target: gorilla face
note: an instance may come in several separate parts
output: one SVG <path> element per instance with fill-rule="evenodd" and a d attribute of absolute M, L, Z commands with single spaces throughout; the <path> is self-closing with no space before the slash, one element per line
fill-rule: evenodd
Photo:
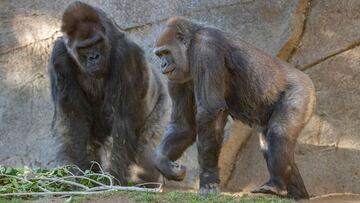
<path fill-rule="evenodd" d="M 75 38 L 75 39 L 68 38 L 67 43 L 67 47 L 73 58 L 79 66 L 81 71 L 86 74 L 92 77 L 97 78 L 102 78 L 107 74 L 108 70 L 108 63 L 110 54 L 110 45 L 104 34 L 99 31 L 95 33 L 90 37 L 85 39 L 79 39 Z"/>
<path fill-rule="evenodd" d="M 154 52 L 159 58 L 161 60 L 160 69 L 162 73 L 166 75 L 168 79 L 174 82 L 180 83 L 184 83 L 190 80 L 191 78 L 190 70 L 188 60 L 186 53 L 187 53 L 187 48 L 186 44 L 184 40 L 184 35 L 175 27 L 166 27 L 160 35 L 157 40 Z"/>

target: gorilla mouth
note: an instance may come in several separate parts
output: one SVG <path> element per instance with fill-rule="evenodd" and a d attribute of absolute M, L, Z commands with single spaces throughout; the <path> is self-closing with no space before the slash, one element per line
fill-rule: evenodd
<path fill-rule="evenodd" d="M 165 67 L 167 68 L 162 68 L 161 70 L 164 75 L 169 75 L 175 70 L 175 66 L 173 65 L 169 66 Z"/>

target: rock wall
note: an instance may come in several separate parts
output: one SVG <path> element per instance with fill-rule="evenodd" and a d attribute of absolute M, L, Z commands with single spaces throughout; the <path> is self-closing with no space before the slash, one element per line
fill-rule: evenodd
<path fill-rule="evenodd" d="M 360 2 L 356 0 L 267 0 L 198 0 L 194 1 L 168 0 L 88 0 L 87 2 L 104 10 L 115 20 L 118 25 L 146 50 L 147 57 L 150 63 L 156 62 L 152 50 L 155 38 L 163 22 L 171 16 L 180 15 L 196 20 L 208 23 L 235 34 L 271 54 L 288 61 L 307 73 L 314 81 L 317 91 L 317 108 L 316 113 L 300 137 L 296 153 L 296 158 L 310 194 L 315 195 L 333 192 L 347 192 L 360 193 L 360 132 L 360 111 L 356 104 L 360 104 L 359 72 L 360 18 L 359 14 Z M 47 63 L 53 41 L 61 34 L 59 30 L 61 14 L 70 0 L 56 0 L 51 2 L 44 0 L 31 1 L 11 0 L 1 0 L 0 6 L 0 164 L 9 165 L 29 165 L 35 167 L 50 166 L 54 156 L 50 131 L 53 107 L 51 102 L 47 72 Z M 267 179 L 266 167 L 259 151 L 257 137 L 251 136 L 251 129 L 236 121 L 229 137 L 224 144 L 220 162 L 222 184 L 224 188 L 234 191 L 248 190 Z M 197 187 L 197 170 L 196 149 L 193 145 L 182 159 L 189 167 L 188 175 L 182 183 L 169 183 L 189 187 Z"/>

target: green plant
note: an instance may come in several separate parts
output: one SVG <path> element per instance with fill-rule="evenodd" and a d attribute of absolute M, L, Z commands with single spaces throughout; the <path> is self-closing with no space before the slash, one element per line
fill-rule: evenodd
<path fill-rule="evenodd" d="M 89 170 L 84 171 L 74 165 L 69 165 L 52 169 L 41 169 L 33 170 L 27 167 L 21 168 L 16 168 L 0 166 L 0 197 L 14 197 L 18 196 L 27 197 L 47 195 L 45 196 L 79 195 L 94 194 L 117 190 L 130 190 L 154 192 L 159 192 L 162 184 L 157 184 L 158 188 L 143 188 L 146 184 L 131 186 L 118 186 L 119 181 L 108 173 L 104 172 L 98 163 L 94 162 L 93 163 Z M 95 166 L 99 168 L 101 172 L 95 172 L 91 169 Z M 131 182 L 130 185 L 134 185 Z"/>

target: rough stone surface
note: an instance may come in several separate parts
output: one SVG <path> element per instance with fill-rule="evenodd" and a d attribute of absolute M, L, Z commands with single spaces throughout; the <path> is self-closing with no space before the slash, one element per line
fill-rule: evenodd
<path fill-rule="evenodd" d="M 336 148 L 342 148 L 360 150 L 360 112 L 359 108 L 360 100 L 360 88 L 358 88 L 360 77 L 360 47 L 356 47 L 331 58 L 305 71 L 313 79 L 317 92 L 317 96 L 318 104 L 315 118 L 309 124 L 316 126 L 311 129 L 306 129 L 307 134 L 301 137 L 301 142 L 317 145 L 328 146 L 332 146 Z"/>
<path fill-rule="evenodd" d="M 335 0 L 324 1 L 320 0 L 225 0 L 221 1 L 211 0 L 151 0 L 147 1 L 133 0 L 86 0 L 92 5 L 101 7 L 125 31 L 141 46 L 145 49 L 150 65 L 156 65 L 157 60 L 152 53 L 155 38 L 167 18 L 176 15 L 181 15 L 216 26 L 232 33 L 273 55 L 288 60 L 299 68 L 304 69 L 314 81 L 317 91 L 317 109 L 314 116 L 301 134 L 296 152 L 296 159 L 310 194 L 315 195 L 336 192 L 347 192 L 360 193 L 359 178 L 360 158 L 360 114 L 359 69 L 360 53 L 359 48 L 360 18 L 359 14 L 360 2 L 356 0 L 339 1 Z M 51 103 L 47 71 L 47 62 L 54 39 L 61 34 L 59 28 L 62 11 L 72 0 L 56 0 L 51 2 L 44 0 L 29 1 L 13 0 L 1 0 L 0 7 L 0 165 L 29 165 L 35 167 L 50 166 L 54 155 L 50 129 L 53 108 Z M 220 160 L 222 186 L 232 191 L 249 190 L 267 180 L 267 174 L 265 163 L 259 150 L 257 138 L 253 135 L 249 140 L 251 129 L 236 121 L 229 136 L 225 141 Z M 183 182 L 168 182 L 169 185 L 198 188 L 198 174 L 197 151 L 195 145 L 190 147 L 180 161 L 188 166 L 188 174 Z"/>
<path fill-rule="evenodd" d="M 11 165 L 18 165 L 29 164 L 32 166 L 40 166 L 51 161 L 51 157 L 53 157 L 51 137 L 49 131 L 51 123 L 53 109 L 50 99 L 50 94 L 46 68 L 46 62 L 50 51 L 49 47 L 51 43 L 48 39 L 23 48 L 15 50 L 6 54 L 0 55 L 0 152 L 0 163 L 11 163 Z"/>
<path fill-rule="evenodd" d="M 300 68 L 306 67 L 312 64 L 344 49 L 346 49 L 356 44 L 360 43 L 360 12 L 359 14 L 360 6 L 360 1 L 356 0 L 344 0 L 346 1 L 330 0 L 325 1 L 321 0 L 311 0 L 310 9 L 307 17 L 307 21 L 301 42 L 291 60 L 291 63 Z"/>

